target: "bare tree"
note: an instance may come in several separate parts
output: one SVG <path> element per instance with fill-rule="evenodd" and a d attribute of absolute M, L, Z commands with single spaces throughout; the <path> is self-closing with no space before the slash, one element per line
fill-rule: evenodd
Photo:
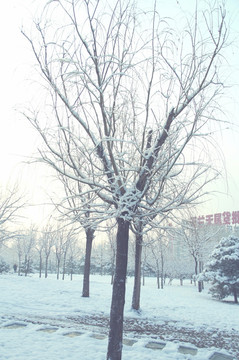
<path fill-rule="evenodd" d="M 59 281 L 60 275 L 60 269 L 62 266 L 62 279 L 63 281 L 65 277 L 66 263 L 67 254 L 70 247 L 72 241 L 74 240 L 73 235 L 73 230 L 61 225 L 61 228 L 59 225 L 55 232 L 55 237 L 54 246 L 56 258 L 57 274 L 57 278 Z"/>
<path fill-rule="evenodd" d="M 63 269 L 62 280 L 64 280 L 65 275 L 66 271 L 70 276 L 71 281 L 73 278 L 73 274 L 75 274 L 78 270 L 78 262 L 82 255 L 82 249 L 78 245 L 77 237 L 76 237 L 73 235 L 70 236 L 69 247 L 67 251 L 67 256 L 65 264 L 65 269 L 64 271 L 64 266 L 63 264 Z"/>
<path fill-rule="evenodd" d="M 193 21 L 186 22 L 186 29 L 180 36 L 169 23 L 160 18 L 156 7 L 150 13 L 139 11 L 131 1 L 125 3 L 119 0 L 113 2 L 64 0 L 52 1 L 44 7 L 41 18 L 35 24 L 37 29 L 33 37 L 23 33 L 32 48 L 51 101 L 55 119 L 46 112 L 41 119 L 41 113 L 35 111 L 24 113 L 45 142 L 46 148 L 41 150 L 41 157 L 43 161 L 65 176 L 84 185 L 84 193 L 96 198 L 89 211 L 96 222 L 115 216 L 117 223 L 117 237 L 116 264 L 111 307 L 109 339 L 107 359 L 121 360 L 123 326 L 129 231 L 130 223 L 141 213 L 145 218 L 171 209 L 172 204 L 179 206 L 189 203 L 196 203 L 204 185 L 215 177 L 215 173 L 209 173 L 210 166 L 202 160 L 201 153 L 194 150 L 210 131 L 207 124 L 217 119 L 217 99 L 224 85 L 219 78 L 221 55 L 226 39 L 225 13 L 221 6 L 203 14 L 196 13 Z M 187 150 L 194 152 L 191 158 Z M 204 31 L 199 30 L 204 23 Z M 217 18 L 217 26 L 213 20 Z M 177 187 L 178 182 L 183 186 Z"/>
<path fill-rule="evenodd" d="M 22 265 L 25 276 L 31 271 L 31 268 L 32 258 L 34 254 L 34 252 L 36 241 L 36 231 L 33 225 L 31 228 L 24 234 L 20 236 L 20 240 L 22 248 L 22 253 L 24 257 L 24 262 Z"/>
<path fill-rule="evenodd" d="M 44 245 L 41 237 L 39 238 L 37 238 L 35 248 L 39 256 L 39 276 L 41 279 L 42 274 L 43 262 L 43 253 Z"/>
<path fill-rule="evenodd" d="M 33 262 L 34 252 L 36 244 L 36 230 L 34 226 L 32 225 L 29 229 L 19 230 L 15 233 L 13 245 L 17 254 L 18 258 L 18 273 L 19 277 L 23 272 L 26 277 L 32 270 L 31 266 Z"/>
<path fill-rule="evenodd" d="M 186 245 L 186 249 L 192 257 L 194 261 L 195 285 L 196 283 L 196 276 L 203 271 L 203 263 L 205 262 L 212 250 L 214 245 L 213 239 L 217 236 L 221 237 L 224 227 L 220 226 L 200 224 L 196 221 L 195 222 L 191 215 L 191 219 L 183 221 L 180 229 L 176 230 L 176 232 L 181 239 L 181 244 Z M 198 291 L 201 292 L 204 284 L 200 281 L 198 281 Z"/>
<path fill-rule="evenodd" d="M 156 230 L 159 225 L 159 223 L 163 221 L 164 217 L 161 216 L 161 220 L 156 222 L 151 222 L 157 218 L 157 213 L 155 213 L 150 217 L 145 217 L 141 215 L 139 218 L 134 221 L 134 228 L 133 232 L 135 233 L 135 259 L 134 282 L 134 287 L 132 299 L 132 309 L 138 311 L 140 308 L 140 303 L 141 281 L 141 275 L 142 255 L 144 242 L 143 240 L 144 234 L 147 234 L 150 230 L 152 228 Z M 150 245 L 149 243 L 146 245 Z M 146 256 L 146 251 L 145 254 Z"/>
<path fill-rule="evenodd" d="M 66 268 L 67 255 L 69 251 L 72 253 L 74 248 L 76 244 L 76 240 L 74 230 L 72 229 L 67 229 L 65 233 L 65 240 L 63 248 L 63 256 L 62 275 L 62 280 L 66 279 L 65 278 Z M 72 279 L 72 271 L 71 272 L 71 281 Z M 71 259 L 72 261 L 73 259 L 73 255 Z M 72 270 L 72 268 L 70 269 Z"/>
<path fill-rule="evenodd" d="M 17 241 L 16 247 L 18 258 L 18 276 L 22 275 L 21 274 L 22 257 L 23 253 L 21 244 L 21 240 L 19 236 L 16 241 Z"/>
<path fill-rule="evenodd" d="M 55 205 L 57 209 L 62 215 L 64 217 L 68 217 L 72 223 L 79 223 L 83 228 L 85 232 L 86 238 L 85 256 L 84 273 L 83 282 L 82 297 L 90 297 L 90 277 L 91 259 L 92 245 L 97 224 L 94 218 L 92 220 L 92 205 L 95 199 L 95 194 L 89 192 L 84 188 L 80 182 L 73 181 L 63 174 L 59 174 L 59 178 L 64 187 L 65 196 L 63 200 L 59 203 Z M 82 163 L 81 165 L 83 167 Z"/>
<path fill-rule="evenodd" d="M 43 251 L 45 258 L 45 278 L 49 277 L 48 276 L 48 271 L 49 259 L 52 249 L 55 244 L 55 231 L 52 225 L 49 224 L 45 226 L 45 227 L 42 231 L 42 235 L 41 239 L 42 243 Z"/>
<path fill-rule="evenodd" d="M 158 289 L 163 289 L 164 287 L 165 273 L 165 264 L 167 252 L 168 242 L 165 232 L 161 230 L 161 233 L 158 228 L 155 235 L 153 235 L 153 239 L 151 239 L 149 246 L 150 249 L 153 257 L 153 262 L 155 270 L 156 268 L 157 285 Z"/>
<path fill-rule="evenodd" d="M 55 239 L 54 246 L 56 258 L 57 272 L 57 280 L 59 280 L 60 272 L 60 267 L 63 254 L 64 250 L 64 242 L 65 240 L 64 231 L 57 229 L 55 233 Z"/>
<path fill-rule="evenodd" d="M 15 230 L 15 227 L 11 229 L 10 226 L 14 224 L 16 226 L 17 220 L 18 222 L 20 216 L 19 212 L 25 205 L 23 195 L 19 191 L 18 187 L 16 185 L 11 188 L 5 189 L 0 189 L 0 245 L 6 241 L 15 237 L 17 234 Z"/>

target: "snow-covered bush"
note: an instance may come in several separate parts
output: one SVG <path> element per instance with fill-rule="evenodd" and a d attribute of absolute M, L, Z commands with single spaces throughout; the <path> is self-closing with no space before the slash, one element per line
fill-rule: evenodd
<path fill-rule="evenodd" d="M 9 272 L 10 268 L 8 264 L 1 258 L 0 259 L 0 274 L 5 272 Z"/>
<path fill-rule="evenodd" d="M 212 254 L 208 263 L 206 264 L 205 269 L 202 274 L 199 275 L 200 280 L 212 281 L 212 286 L 209 291 L 213 297 L 219 299 L 223 299 L 230 295 L 234 295 L 234 301 L 238 304 L 239 284 L 239 238 L 234 236 L 230 236 L 226 238 L 222 238 L 220 242 L 216 246 Z"/>

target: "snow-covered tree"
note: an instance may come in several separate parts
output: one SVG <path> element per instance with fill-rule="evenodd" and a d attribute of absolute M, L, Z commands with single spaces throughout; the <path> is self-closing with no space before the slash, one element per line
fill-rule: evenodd
<path fill-rule="evenodd" d="M 203 279 L 212 282 L 212 287 L 210 288 L 210 292 L 214 298 L 223 299 L 230 295 L 234 295 L 234 301 L 238 304 L 239 286 L 239 238 L 232 235 L 226 238 L 222 238 L 218 245 L 217 244 L 211 256 L 210 261 L 206 264 L 205 269 L 202 274 L 199 275 L 200 279 Z"/>
<path fill-rule="evenodd" d="M 194 153 L 195 145 L 210 133 L 207 124 L 217 117 L 217 100 L 223 88 L 223 82 L 220 78 L 221 52 L 224 47 L 227 35 L 224 7 L 218 7 L 194 16 L 186 22 L 181 34 L 167 21 L 163 21 L 155 4 L 151 12 L 138 9 L 134 1 L 100 1 L 54 0 L 44 3 L 43 13 L 36 20 L 35 34 L 29 35 L 23 32 L 33 51 L 49 97 L 44 103 L 44 114 L 37 109 L 24 114 L 42 137 L 46 147 L 41 150 L 41 159 L 58 172 L 82 185 L 85 196 L 94 197 L 95 201 L 89 206 L 92 219 L 99 222 L 113 217 L 117 220 L 116 251 L 116 261 L 110 317 L 110 327 L 107 359 L 120 360 L 122 352 L 123 318 L 130 223 L 139 216 L 150 217 L 157 213 L 170 211 L 173 206 L 180 206 L 197 201 L 200 191 L 207 182 L 215 177 L 215 173 L 210 173 L 208 165 L 201 153 Z M 45 103 L 53 105 L 50 113 Z M 199 29 L 204 23 L 204 30 Z"/>

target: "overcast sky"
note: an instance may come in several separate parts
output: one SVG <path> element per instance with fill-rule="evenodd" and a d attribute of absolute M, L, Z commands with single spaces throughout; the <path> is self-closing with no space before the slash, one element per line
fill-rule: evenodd
<path fill-rule="evenodd" d="M 21 25 L 28 26 L 38 0 L 9 0 L 0 2 L 0 26 L 1 48 L 0 64 L 1 80 L 0 84 L 1 102 L 0 135 L 0 161 L 1 165 L 0 180 L 0 185 L 4 186 L 9 182 L 18 181 L 23 189 L 28 192 L 32 202 L 37 203 L 45 199 L 44 191 L 47 181 L 44 177 L 45 170 L 43 171 L 41 166 L 35 164 L 30 166 L 23 163 L 36 151 L 39 140 L 35 133 L 19 113 L 19 109 L 27 104 L 32 95 L 38 96 L 32 93 L 33 87 L 31 81 L 33 71 L 32 67 L 33 59 L 28 45 L 20 32 Z M 231 20 L 231 37 L 234 41 L 228 50 L 228 58 L 229 82 L 234 82 L 235 86 L 226 91 L 227 98 L 221 100 L 225 110 L 225 119 L 230 120 L 235 124 L 234 128 L 218 135 L 225 161 L 227 176 L 210 186 L 210 190 L 220 191 L 200 210 L 203 214 L 239 210 L 239 130 L 239 103 L 238 99 L 239 85 L 239 0 L 227 0 L 228 16 Z M 162 7 L 165 15 L 172 16 L 173 11 L 178 5 L 192 4 L 194 0 L 170 0 L 166 2 L 168 7 Z M 36 221 L 37 211 L 31 211 L 32 220 Z M 139 0 L 143 2 L 148 4 L 148 0 Z"/>

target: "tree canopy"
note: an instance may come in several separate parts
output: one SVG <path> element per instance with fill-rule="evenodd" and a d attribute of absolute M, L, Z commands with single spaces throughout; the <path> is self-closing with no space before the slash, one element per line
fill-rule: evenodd
<path fill-rule="evenodd" d="M 116 266 L 111 307 L 109 341 L 107 359 L 120 360 L 122 350 L 123 316 L 128 251 L 129 225 L 137 218 L 148 218 L 197 202 L 204 185 L 217 176 L 217 171 L 209 173 L 213 166 L 204 157 L 200 141 L 211 134 L 209 123 L 218 119 L 218 102 L 224 87 L 220 72 L 222 61 L 221 53 L 226 44 L 227 32 L 224 6 L 216 6 L 208 11 L 198 11 L 185 22 L 185 27 L 180 34 L 169 18 L 162 19 L 156 7 L 156 0 L 151 11 L 143 11 L 137 7 L 137 2 L 120 0 L 108 1 L 49 0 L 35 23 L 34 35 L 23 32 L 32 49 L 48 95 L 43 112 L 35 109 L 24 114 L 39 133 L 46 145 L 40 152 L 42 160 L 62 175 L 80 184 L 81 198 L 85 202 L 79 209 L 78 215 L 87 208 L 91 215 L 91 220 L 102 221 L 114 217 L 117 221 L 117 235 Z"/>

